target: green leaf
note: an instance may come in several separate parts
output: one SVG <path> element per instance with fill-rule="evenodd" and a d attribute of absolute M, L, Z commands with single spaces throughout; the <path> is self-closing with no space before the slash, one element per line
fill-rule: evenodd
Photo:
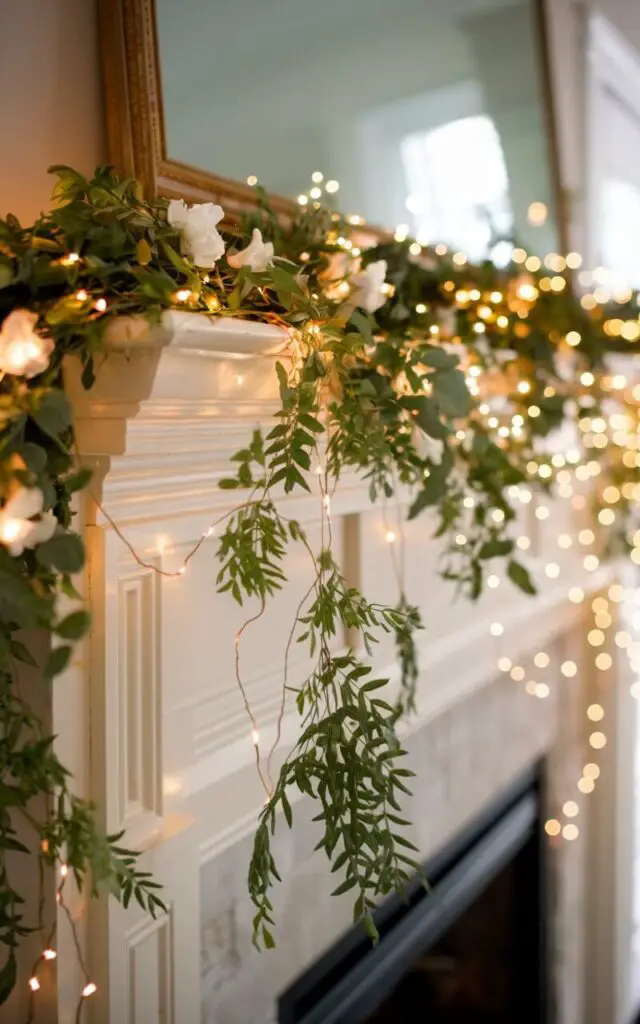
<path fill-rule="evenodd" d="M 92 470 L 85 467 L 82 467 L 76 472 L 64 478 L 64 486 L 68 493 L 71 494 L 85 489 L 90 482 L 93 475 Z"/>
<path fill-rule="evenodd" d="M 429 378 L 433 387 L 433 395 L 437 401 L 440 408 L 445 415 L 454 418 L 464 417 L 469 413 L 472 407 L 472 400 L 467 387 L 464 374 L 460 370 L 454 369 L 434 372 Z"/>
<path fill-rule="evenodd" d="M 36 547 L 36 557 L 41 564 L 51 567 L 63 573 L 76 573 L 83 567 L 85 558 L 84 547 L 78 534 L 59 531 L 47 541 Z"/>
<path fill-rule="evenodd" d="M 90 614 L 85 610 L 81 610 L 70 614 L 55 627 L 56 634 L 64 639 L 75 640 L 79 639 L 84 636 L 88 629 L 90 624 L 91 618 Z"/>
<path fill-rule="evenodd" d="M 46 661 L 43 671 L 44 678 L 51 678 L 61 673 L 67 667 L 73 652 L 73 648 L 69 645 L 63 645 L 52 650 Z"/>
<path fill-rule="evenodd" d="M 47 453 L 43 447 L 31 442 L 26 442 L 16 447 L 16 452 L 24 461 L 31 472 L 37 475 L 43 471 L 47 463 Z"/>
<path fill-rule="evenodd" d="M 11 654 L 18 660 L 30 666 L 34 667 L 38 664 L 35 659 L 27 648 L 19 641 L 15 639 L 11 639 L 10 646 Z"/>
<path fill-rule="evenodd" d="M 507 570 L 510 580 L 524 592 L 530 595 L 535 595 L 537 591 L 530 577 L 528 570 L 520 563 L 514 560 L 510 560 L 508 564 Z"/>
<path fill-rule="evenodd" d="M 60 434 L 66 430 L 70 423 L 70 410 L 64 393 L 58 389 L 53 389 L 45 392 L 36 410 L 31 413 L 32 417 L 41 429 L 48 435 L 57 440 Z"/>
<path fill-rule="evenodd" d="M 513 541 L 509 539 L 496 539 L 498 538 L 486 542 L 482 545 L 478 554 L 479 558 L 484 560 L 504 556 L 510 554 L 513 549 L 514 545 Z"/>
<path fill-rule="evenodd" d="M 365 343 L 369 345 L 373 344 L 372 329 L 372 323 L 371 318 L 357 309 L 351 314 L 350 321 L 364 339 Z"/>
<path fill-rule="evenodd" d="M 421 490 L 410 507 L 408 515 L 408 519 L 413 519 L 425 509 L 438 503 L 446 492 L 449 471 L 448 467 L 442 465 L 434 467 L 431 471 L 429 476 L 425 481 Z"/>
<path fill-rule="evenodd" d="M 13 948 L 9 952 L 7 961 L 0 972 L 0 1005 L 6 1002 L 15 986 L 17 978 L 17 964 L 15 954 Z"/>
<path fill-rule="evenodd" d="M 401 400 L 402 406 L 416 412 L 415 421 L 428 436 L 440 440 L 446 440 L 449 435 L 450 431 L 440 418 L 438 404 L 431 398 L 427 396 L 406 397 Z"/>
<path fill-rule="evenodd" d="M 459 357 L 454 353 L 448 352 L 445 348 L 438 346 L 421 346 L 419 350 L 420 354 L 420 361 L 431 367 L 442 370 L 454 369 L 459 363 Z"/>

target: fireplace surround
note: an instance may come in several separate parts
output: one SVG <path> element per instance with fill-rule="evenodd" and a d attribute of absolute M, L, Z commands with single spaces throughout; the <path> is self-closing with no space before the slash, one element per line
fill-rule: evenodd
<path fill-rule="evenodd" d="M 409 1024 L 426 1019 L 442 1024 L 504 1024 L 517 1018 L 520 1024 L 544 1024 L 548 1020 L 547 1003 L 545 848 L 540 820 L 542 801 L 541 765 L 534 766 L 492 802 L 424 865 L 426 887 L 417 876 L 403 899 L 395 896 L 381 906 L 375 916 L 381 939 L 374 947 L 359 926 L 351 930 L 281 995 L 278 1007 L 278 1024 Z"/>

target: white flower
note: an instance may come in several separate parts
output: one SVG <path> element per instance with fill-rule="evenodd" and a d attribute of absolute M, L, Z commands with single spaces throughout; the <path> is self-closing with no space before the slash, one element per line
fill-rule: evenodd
<path fill-rule="evenodd" d="M 228 256 L 228 264 L 237 269 L 247 265 L 253 272 L 263 272 L 273 263 L 274 249 L 273 243 L 263 241 L 260 229 L 254 228 L 252 234 L 251 240 L 246 248 Z"/>
<path fill-rule="evenodd" d="M 380 260 L 370 264 L 363 270 L 351 276 L 350 282 L 355 289 L 352 298 L 356 305 L 371 313 L 376 312 L 387 300 L 387 295 L 384 289 L 387 264 L 385 260 Z"/>
<path fill-rule="evenodd" d="M 53 340 L 38 333 L 35 329 L 39 314 L 23 309 L 16 309 L 6 317 L 0 330 L 0 372 L 31 378 L 45 371 L 49 364 L 49 359 L 54 347 Z"/>
<path fill-rule="evenodd" d="M 224 242 L 216 226 L 225 214 L 219 205 L 211 203 L 195 204 L 189 208 L 183 200 L 171 200 L 168 209 L 168 223 L 180 231 L 182 252 L 190 258 L 197 267 L 211 269 L 215 263 L 224 253 Z"/>
<path fill-rule="evenodd" d="M 32 548 L 48 539 L 53 535 L 57 522 L 55 516 L 49 512 L 42 514 L 43 504 L 43 494 L 40 489 L 22 487 L 9 499 L 0 511 L 0 542 L 6 546 L 10 554 L 15 557 L 20 556 L 26 548 Z M 34 521 L 35 516 L 41 517 Z"/>
<path fill-rule="evenodd" d="M 444 449 L 444 441 L 432 438 L 428 435 L 423 435 L 421 442 L 421 447 L 424 457 L 436 465 L 441 465 Z"/>

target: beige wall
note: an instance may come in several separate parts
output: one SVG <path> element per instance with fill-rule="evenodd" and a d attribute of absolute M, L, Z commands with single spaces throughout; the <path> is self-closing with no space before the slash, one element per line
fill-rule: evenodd
<path fill-rule="evenodd" d="M 0 217 L 11 211 L 27 224 L 48 204 L 53 182 L 45 171 L 51 163 L 69 163 L 86 172 L 106 158 L 96 18 L 96 0 L 1 0 L 0 12 Z"/>

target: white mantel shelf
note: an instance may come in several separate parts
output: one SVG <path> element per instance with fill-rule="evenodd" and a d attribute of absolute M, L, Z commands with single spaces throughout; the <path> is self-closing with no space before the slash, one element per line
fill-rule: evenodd
<path fill-rule="evenodd" d="M 207 541 L 183 577 L 165 578 L 139 565 L 92 500 L 85 509 L 89 599 L 94 620 L 85 672 L 89 704 L 90 738 L 78 724 L 77 743 L 86 743 L 92 798 L 104 809 L 108 831 L 126 828 L 128 842 L 146 849 L 145 862 L 165 886 L 171 914 L 153 923 L 135 907 L 125 912 L 113 902 L 92 920 L 93 972 L 102 998 L 94 1004 L 97 1024 L 144 1024 L 157 1019 L 189 1024 L 198 1022 L 200 866 L 251 830 L 262 803 L 248 724 L 235 680 L 233 637 L 254 606 L 239 610 L 229 596 L 216 594 L 215 537 Z M 258 424 L 268 427 L 279 395 L 273 361 L 286 347 L 286 334 L 275 326 L 171 312 L 153 329 L 138 320 L 123 321 L 109 332 L 109 350 L 99 365 L 95 388 L 83 391 L 78 364 L 68 361 L 65 382 L 73 406 L 80 456 L 97 467 L 95 487 L 102 505 L 140 555 L 157 568 L 175 570 L 212 521 L 234 506 L 237 494 L 219 489 L 220 478 L 229 474 L 229 460 Z M 428 515 L 407 525 L 407 597 L 420 606 L 425 624 L 416 716 L 405 727 L 411 731 L 493 680 L 500 653 L 516 660 L 574 622 L 579 611 L 565 599 L 571 584 L 594 593 L 615 576 L 615 568 L 590 575 L 554 542 L 558 532 L 576 534 L 580 525 L 567 505 L 546 501 L 552 514 L 543 524 L 534 518 L 532 506 L 522 507 L 522 525 L 535 534 L 531 564 L 539 581 L 546 560 L 562 565 L 561 583 L 548 581 L 534 600 L 518 594 L 506 581 L 476 604 L 452 601 L 453 589 L 438 577 L 439 544 L 432 539 L 434 522 Z M 287 560 L 288 587 L 275 598 L 264 619 L 250 627 L 240 655 L 243 679 L 267 749 L 273 734 L 280 701 L 283 653 L 297 606 L 311 579 L 308 559 L 296 549 Z M 353 583 L 372 599 L 394 603 L 398 594 L 385 537 L 385 511 L 369 504 L 367 485 L 348 475 L 331 502 L 336 554 Z M 312 546 L 320 546 L 320 494 L 287 497 L 287 513 L 304 521 Z M 290 707 L 284 722 L 282 753 L 295 738 L 299 721 Z M 136 1016 L 140 993 L 157 999 L 157 1016 Z M 306 663 L 296 650 L 290 662 L 290 685 L 304 678 Z M 382 643 L 376 667 L 393 666 L 393 648 Z M 490 636 L 489 625 L 498 619 L 506 630 L 500 641 Z"/>

